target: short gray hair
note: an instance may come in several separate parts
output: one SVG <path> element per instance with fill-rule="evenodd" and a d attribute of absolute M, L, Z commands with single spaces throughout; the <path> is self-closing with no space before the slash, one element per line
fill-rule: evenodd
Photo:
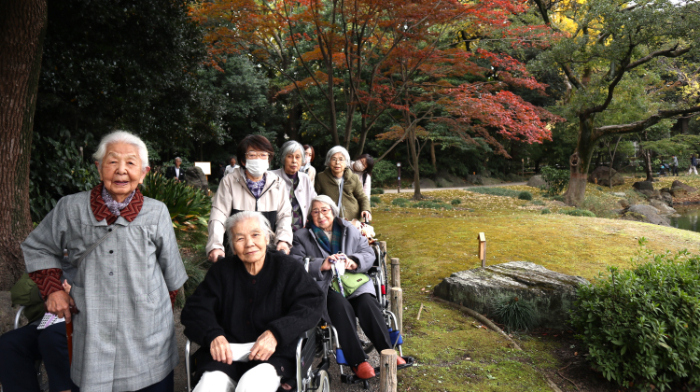
<path fill-rule="evenodd" d="M 318 195 L 312 199 L 308 210 L 307 214 L 310 218 L 314 202 L 320 202 L 328 205 L 331 209 L 334 217 L 338 217 L 339 213 L 339 209 L 336 205 L 335 203 L 329 196 L 325 195 Z"/>
<path fill-rule="evenodd" d="M 182 162 L 182 159 L 180 157 L 176 157 L 175 156 L 174 161 L 179 160 Z"/>
<path fill-rule="evenodd" d="M 346 166 L 350 164 L 350 156 L 348 152 L 344 147 L 340 146 L 334 146 L 334 147 L 330 149 L 326 155 L 325 166 L 329 166 L 330 160 L 332 156 L 338 153 L 342 153 L 345 158 L 346 162 Z"/>
<path fill-rule="evenodd" d="M 96 152 L 93 155 L 93 159 L 98 162 L 99 167 L 102 167 L 102 162 L 107 152 L 107 146 L 114 143 L 124 143 L 132 145 L 136 147 L 138 151 L 139 157 L 142 163 L 142 170 L 149 166 L 148 150 L 144 142 L 134 134 L 124 131 L 117 130 L 104 136 L 101 140 Z"/>
<path fill-rule="evenodd" d="M 302 165 L 305 165 L 306 163 L 305 149 L 304 149 L 302 144 L 294 140 L 290 140 L 283 144 L 280 150 L 280 164 L 281 168 L 284 168 L 284 161 L 287 155 L 293 154 L 295 151 L 300 151 L 302 158 Z"/>
<path fill-rule="evenodd" d="M 239 223 L 248 219 L 257 219 L 260 226 L 268 235 L 269 239 L 268 247 L 272 248 L 274 243 L 275 233 L 272 231 L 270 223 L 266 217 L 261 213 L 257 211 L 243 211 L 230 216 L 225 223 L 225 229 L 228 234 L 228 245 L 232 251 L 234 251 L 232 229 Z"/>

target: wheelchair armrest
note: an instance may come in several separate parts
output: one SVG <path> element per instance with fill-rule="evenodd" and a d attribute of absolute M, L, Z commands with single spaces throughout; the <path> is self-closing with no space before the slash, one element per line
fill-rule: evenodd
<path fill-rule="evenodd" d="M 23 305 L 21 306 L 20 306 L 15 316 L 14 321 L 14 330 L 19 329 L 19 325 L 21 316 L 23 312 L 26 307 Z"/>

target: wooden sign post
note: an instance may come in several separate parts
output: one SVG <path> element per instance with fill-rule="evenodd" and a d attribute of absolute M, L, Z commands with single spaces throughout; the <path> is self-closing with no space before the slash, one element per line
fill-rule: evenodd
<path fill-rule="evenodd" d="M 485 234 L 482 232 L 480 232 L 477 238 L 479 243 L 478 252 L 478 256 L 481 261 L 481 266 L 483 269 L 486 265 L 486 243 Z"/>

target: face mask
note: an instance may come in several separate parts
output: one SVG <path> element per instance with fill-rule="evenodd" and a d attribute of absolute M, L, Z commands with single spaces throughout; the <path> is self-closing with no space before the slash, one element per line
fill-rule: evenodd
<path fill-rule="evenodd" d="M 365 170 L 365 166 L 363 165 L 361 161 L 355 161 L 353 165 L 355 171 L 360 172 L 364 171 Z"/>
<path fill-rule="evenodd" d="M 267 171 L 269 167 L 269 163 L 267 159 L 254 159 L 252 160 L 246 160 L 245 168 L 249 172 L 251 176 L 256 178 L 260 177 Z"/>

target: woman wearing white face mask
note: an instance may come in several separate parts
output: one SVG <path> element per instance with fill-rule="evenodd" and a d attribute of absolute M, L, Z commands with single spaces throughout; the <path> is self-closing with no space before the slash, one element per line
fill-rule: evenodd
<path fill-rule="evenodd" d="M 275 174 L 268 170 L 270 161 L 274 152 L 272 144 L 264 137 L 259 135 L 249 135 L 239 143 L 237 157 L 241 167 L 223 178 L 213 199 L 209 223 L 209 234 L 206 250 L 210 261 L 215 262 L 221 257 L 225 256 L 224 238 L 225 230 L 224 224 L 229 216 L 244 211 L 259 211 L 268 219 L 276 236 L 276 249 L 289 255 L 293 236 L 291 225 L 292 221 L 292 210 L 287 191 L 286 184 Z"/>
<path fill-rule="evenodd" d="M 371 196 L 371 179 L 372 171 L 374 164 L 374 159 L 368 154 L 363 154 L 351 163 L 350 167 L 353 172 L 358 176 L 362 185 L 364 193 L 366 194 L 368 198 Z"/>

